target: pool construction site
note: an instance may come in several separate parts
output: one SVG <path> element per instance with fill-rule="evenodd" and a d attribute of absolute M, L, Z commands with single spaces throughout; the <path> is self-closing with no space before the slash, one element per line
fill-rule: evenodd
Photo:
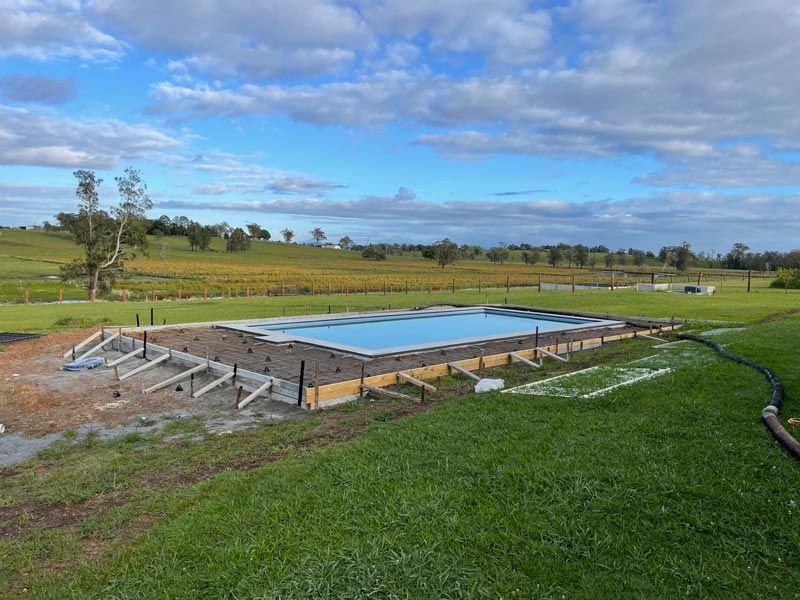
<path fill-rule="evenodd" d="M 565 313 L 536 309 L 535 313 L 549 318 L 578 317 L 588 319 L 585 327 L 569 330 L 531 331 L 526 334 L 371 356 L 341 350 L 331 345 L 290 339 L 274 342 L 253 327 L 281 324 L 281 319 L 154 326 L 105 328 L 62 354 L 70 360 L 103 354 L 105 369 L 112 369 L 120 381 L 135 381 L 149 372 L 147 385 L 142 387 L 143 394 L 180 386 L 192 399 L 199 400 L 207 393 L 227 390 L 232 408 L 241 409 L 255 402 L 278 401 L 308 410 L 313 410 L 370 395 L 402 397 L 423 401 L 426 394 L 436 393 L 436 380 L 449 374 L 480 381 L 491 368 L 517 363 L 534 371 L 546 360 L 567 362 L 573 354 L 619 340 L 671 331 L 678 326 L 673 322 L 649 319 L 587 314 Z M 391 388 L 409 383 L 419 391 L 415 396 Z M 350 313 L 346 315 L 329 315 L 326 319 L 370 317 L 374 316 Z M 448 307 L 433 307 L 419 310 L 420 314 L 431 315 Z M 504 310 L 531 312 L 532 308 L 502 306 Z M 161 380 L 153 381 L 153 372 L 163 372 Z"/>
<path fill-rule="evenodd" d="M 550 322 L 552 329 L 464 342 L 462 337 L 448 343 L 398 352 L 375 351 L 372 355 L 345 351 L 335 343 L 309 341 L 309 328 L 293 339 L 291 332 L 273 332 L 275 328 L 307 327 L 309 320 L 326 331 L 332 323 L 356 321 L 370 327 L 375 320 L 409 319 L 399 323 L 406 329 L 413 320 L 432 330 L 425 319 L 453 314 L 454 306 L 425 307 L 414 311 L 388 311 L 295 318 L 130 327 L 121 326 L 49 335 L 6 344 L 0 355 L 0 390 L 5 398 L 0 407 L 0 466 L 18 463 L 62 440 L 80 440 L 92 436 L 113 440 L 127 435 L 179 431 L 191 421 L 197 424 L 191 435 L 221 435 L 296 418 L 349 401 L 365 400 L 385 403 L 392 411 L 413 412 L 467 393 L 490 381 L 514 394 L 593 398 L 615 388 L 668 373 L 671 365 L 655 364 L 607 365 L 608 357 L 635 359 L 620 341 L 638 338 L 647 348 L 664 344 L 663 335 L 681 326 L 669 320 L 565 312 L 503 305 L 454 308 L 471 314 L 484 310 Z M 94 368 L 74 372 L 63 369 L 73 363 L 92 363 Z"/>

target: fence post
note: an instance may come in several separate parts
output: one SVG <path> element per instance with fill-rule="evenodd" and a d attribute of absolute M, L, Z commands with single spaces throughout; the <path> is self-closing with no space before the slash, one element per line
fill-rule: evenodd
<path fill-rule="evenodd" d="M 510 290 L 510 276 L 507 276 L 506 279 L 506 288 L 507 294 Z"/>
<path fill-rule="evenodd" d="M 750 270 L 748 270 L 747 275 L 747 292 L 749 293 L 751 290 L 751 281 L 752 271 Z"/>
<path fill-rule="evenodd" d="M 182 301 L 182 288 L 179 288 L 178 293 L 178 301 Z"/>
<path fill-rule="evenodd" d="M 541 293 L 542 291 L 542 278 L 540 273 L 538 276 L 538 292 Z"/>
<path fill-rule="evenodd" d="M 60 289 L 59 292 L 59 304 L 63 303 L 63 289 Z"/>
<path fill-rule="evenodd" d="M 655 285 L 655 281 L 656 275 L 655 273 L 651 273 L 651 284 Z"/>
<path fill-rule="evenodd" d="M 30 298 L 29 290 L 27 287 L 25 290 L 25 304 L 29 304 Z"/>
<path fill-rule="evenodd" d="M 572 274 L 572 287 L 571 291 L 574 293 L 576 290 L 576 285 L 575 276 L 576 275 Z"/>
<path fill-rule="evenodd" d="M 614 272 L 612 267 L 611 272 L 611 283 L 610 287 L 611 291 L 614 291 Z"/>

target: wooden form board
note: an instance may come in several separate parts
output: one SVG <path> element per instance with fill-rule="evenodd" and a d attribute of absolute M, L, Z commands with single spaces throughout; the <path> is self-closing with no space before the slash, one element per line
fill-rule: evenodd
<path fill-rule="evenodd" d="M 383 388 L 403 383 L 397 372 L 392 372 L 353 380 L 320 386 L 316 388 L 306 388 L 306 405 L 309 409 L 318 402 L 359 395 L 362 391 L 362 385 L 374 388 Z M 404 373 L 420 380 L 433 379 L 450 374 L 450 365 L 455 365 L 469 371 L 506 365 L 514 361 L 511 352 L 497 354 L 404 370 Z M 637 331 L 583 340 L 573 341 L 573 349 L 582 350 L 597 347 L 603 343 L 636 337 Z M 517 350 L 512 353 L 530 360 L 538 358 L 536 351 L 532 349 Z M 648 333 L 675 330 L 679 325 L 667 325 L 662 327 L 648 329 Z M 551 353 L 557 352 L 554 344 L 541 347 Z M 561 342 L 558 349 L 566 349 L 567 345 Z"/>

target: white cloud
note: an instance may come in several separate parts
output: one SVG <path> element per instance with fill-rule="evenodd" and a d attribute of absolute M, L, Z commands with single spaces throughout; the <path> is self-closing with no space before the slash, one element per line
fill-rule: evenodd
<path fill-rule="evenodd" d="M 181 142 L 147 125 L 126 123 L 116 120 L 102 120 L 74 119 L 0 105 L 0 165 L 29 165 L 74 168 L 112 168 L 122 159 L 156 159 L 159 154 L 178 148 Z"/>
<path fill-rule="evenodd" d="M 202 196 L 258 194 L 271 194 L 284 195 L 307 194 L 321 196 L 330 191 L 347 187 L 341 184 L 316 178 L 300 173 L 292 173 L 278 169 L 271 168 L 249 161 L 245 157 L 216 151 L 203 155 L 196 156 L 187 163 L 194 171 L 215 176 L 212 182 L 192 186 L 192 192 Z"/>
<path fill-rule="evenodd" d="M 671 186 L 680 185 L 690 182 L 694 184 L 710 186 L 735 187 L 800 186 L 800 163 L 783 160 L 779 158 L 764 155 L 757 146 L 742 144 L 716 151 L 709 160 L 698 161 L 689 157 L 672 160 L 663 170 L 636 178 L 636 182 L 654 186 Z"/>
<path fill-rule="evenodd" d="M 3 3 L 3 12 L 0 21 L 0 58 L 15 56 L 41 60 L 59 57 L 75 57 L 83 60 L 98 61 L 118 60 L 124 54 L 124 44 L 107 33 L 95 27 L 83 13 L 80 2 L 36 0 L 11 0 Z"/>
<path fill-rule="evenodd" d="M 360 5 L 366 21 L 381 34 L 411 40 L 423 34 L 429 38 L 428 47 L 433 52 L 479 52 L 494 66 L 524 65 L 540 60 L 550 38 L 551 17 L 548 12 L 541 10 L 530 10 L 530 3 L 520 0 L 440 0 L 433 2 L 426 0 L 385 0 L 376 2 L 368 1 Z"/>
<path fill-rule="evenodd" d="M 233 0 L 226 2 L 198 2 L 191 0 L 157 1 L 93 0 L 90 13 L 100 22 L 123 33 L 126 38 L 158 52 L 181 55 L 173 63 L 182 63 L 188 68 L 215 76 L 274 77 L 299 77 L 330 72 L 354 61 L 357 52 L 368 50 L 373 44 L 371 33 L 353 8 L 327 0 L 276 0 L 266 3 Z"/>

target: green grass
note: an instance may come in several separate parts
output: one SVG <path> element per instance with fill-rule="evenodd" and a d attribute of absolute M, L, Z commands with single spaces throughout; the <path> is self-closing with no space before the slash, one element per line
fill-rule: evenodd
<path fill-rule="evenodd" d="M 800 468 L 772 440 L 758 420 L 770 388 L 756 372 L 726 360 L 695 367 L 688 365 L 666 376 L 589 401 L 503 395 L 468 396 L 402 420 L 373 419 L 366 432 L 351 441 L 302 453 L 244 472 L 227 472 L 161 498 L 154 515 L 158 522 L 143 538 L 117 546 L 110 561 L 87 563 L 61 575 L 30 580 L 34 597 L 211 597 L 514 597 L 790 597 L 796 595 L 800 540 Z M 763 361 L 783 377 L 788 394 L 787 416 L 800 407 L 795 400 L 800 389 L 793 348 L 800 331 L 799 317 L 749 327 L 725 340 L 734 351 Z M 78 535 L 37 545 L 63 561 L 82 538 Z M 105 523 L 83 525 L 92 536 L 112 526 L 107 515 Z M 33 561 L 37 552 L 27 545 L 13 561 Z M 123 511 L 118 520 L 139 518 Z M 205 442 L 192 447 L 204 454 Z M 165 467 L 155 461 L 152 472 Z"/>
<path fill-rule="evenodd" d="M 400 294 L 351 294 L 347 296 L 281 297 L 257 297 L 207 300 L 142 302 L 98 302 L 93 304 L 35 305 L 0 305 L 0 324 L 18 331 L 53 331 L 110 324 L 133 325 L 138 312 L 142 323 L 149 322 L 149 309 L 154 306 L 156 322 L 161 323 L 166 319 L 168 324 L 203 321 L 225 320 L 326 313 L 330 305 L 332 312 L 408 307 L 436 302 L 490 303 L 514 303 L 569 310 L 578 310 L 604 313 L 686 319 L 720 320 L 741 323 L 752 322 L 770 315 L 800 308 L 800 292 L 769 289 L 767 281 L 757 281 L 749 295 L 741 282 L 729 283 L 712 297 L 661 293 L 638 293 L 630 289 L 619 289 L 614 291 L 552 292 L 537 293 L 535 289 L 513 289 L 507 294 L 504 289 L 481 292 L 472 291 Z"/>

